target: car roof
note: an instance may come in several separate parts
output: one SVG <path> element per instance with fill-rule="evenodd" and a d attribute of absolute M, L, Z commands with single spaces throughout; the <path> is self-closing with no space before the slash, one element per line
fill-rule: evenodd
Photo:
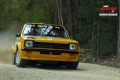
<path fill-rule="evenodd" d="M 40 23 L 26 23 L 27 26 L 27 24 L 36 25 L 46 25 L 57 26 L 62 27 L 59 25 L 54 24 L 50 24 Z"/>

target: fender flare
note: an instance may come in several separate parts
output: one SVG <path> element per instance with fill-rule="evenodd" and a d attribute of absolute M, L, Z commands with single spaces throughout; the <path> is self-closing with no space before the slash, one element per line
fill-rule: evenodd
<path fill-rule="evenodd" d="M 21 50 L 22 46 L 20 42 L 18 42 L 16 46 L 16 52 L 18 50 L 20 54 L 20 57 L 23 58 L 25 57 L 23 56 L 29 57 L 26 59 L 30 59 L 30 57 L 24 54 L 25 53 Z"/>

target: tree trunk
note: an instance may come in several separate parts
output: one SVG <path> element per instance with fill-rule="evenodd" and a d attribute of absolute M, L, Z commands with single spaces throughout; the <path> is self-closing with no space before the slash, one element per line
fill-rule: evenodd
<path fill-rule="evenodd" d="M 60 0 L 60 16 L 61 26 L 63 26 L 63 22 L 62 11 L 62 1 Z"/>
<path fill-rule="evenodd" d="M 56 5 L 57 6 L 56 2 L 54 2 L 54 12 L 55 24 L 58 24 L 58 20 L 57 11 Z"/>
<path fill-rule="evenodd" d="M 61 25 L 61 21 L 60 18 L 61 20 L 60 16 L 60 12 L 58 0 L 56 0 L 56 4 L 58 15 L 59 24 Z"/>
<path fill-rule="evenodd" d="M 63 26 L 63 22 L 62 13 L 62 1 L 60 0 L 56 0 L 56 8 L 57 6 L 58 17 L 59 25 Z"/>
<path fill-rule="evenodd" d="M 117 58 L 120 58 L 120 15 L 119 17 L 119 25 L 118 38 L 118 47 L 117 54 Z M 120 13 L 120 0 L 119 1 L 119 15 Z"/>
<path fill-rule="evenodd" d="M 73 34 L 72 21 L 72 11 L 71 13 L 72 5 L 72 0 L 70 0 L 69 3 L 69 22 L 70 32 L 71 38 L 73 38 Z"/>
<path fill-rule="evenodd" d="M 98 23 L 97 30 L 97 60 L 99 57 L 99 25 Z M 99 23 L 99 20 L 98 21 Z"/>
<path fill-rule="evenodd" d="M 93 49 L 94 44 L 93 46 L 94 34 L 94 32 L 92 32 L 91 44 L 90 51 L 90 56 L 94 57 L 93 52 L 94 54 L 94 47 Z"/>

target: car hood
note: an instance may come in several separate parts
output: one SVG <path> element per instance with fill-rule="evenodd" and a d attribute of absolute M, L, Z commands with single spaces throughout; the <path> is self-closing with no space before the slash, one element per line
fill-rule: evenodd
<path fill-rule="evenodd" d="M 42 36 L 25 36 L 27 37 L 23 37 L 26 38 L 28 40 L 34 40 L 36 42 L 41 42 L 54 43 L 66 43 L 64 44 L 73 43 L 78 43 L 76 40 L 63 38 L 56 37 L 52 37 Z"/>

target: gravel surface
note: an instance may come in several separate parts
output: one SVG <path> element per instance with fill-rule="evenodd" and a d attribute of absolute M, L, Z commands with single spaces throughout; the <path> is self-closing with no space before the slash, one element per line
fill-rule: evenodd
<path fill-rule="evenodd" d="M 79 63 L 79 65 L 77 69 L 78 70 L 69 70 L 64 67 L 50 66 L 45 66 L 43 67 L 39 65 L 35 66 L 28 66 L 25 68 L 19 68 L 14 65 L 11 64 L 11 56 L 12 58 L 11 51 L 11 46 L 2 47 L 4 46 L 0 47 L 0 80 L 120 80 L 120 68 L 115 68 L 104 66 L 99 65 L 95 64 L 81 63 Z"/>
<path fill-rule="evenodd" d="M 5 64 L 1 63 L 0 66 L 0 80 L 120 80 L 120 69 L 109 67 L 93 64 L 81 63 L 79 63 L 79 65 L 77 69 L 78 70 L 69 70 L 64 67 L 49 66 L 43 67 L 39 65 L 35 66 L 28 66 L 25 68 L 19 68 L 14 65 L 10 64 Z"/>

